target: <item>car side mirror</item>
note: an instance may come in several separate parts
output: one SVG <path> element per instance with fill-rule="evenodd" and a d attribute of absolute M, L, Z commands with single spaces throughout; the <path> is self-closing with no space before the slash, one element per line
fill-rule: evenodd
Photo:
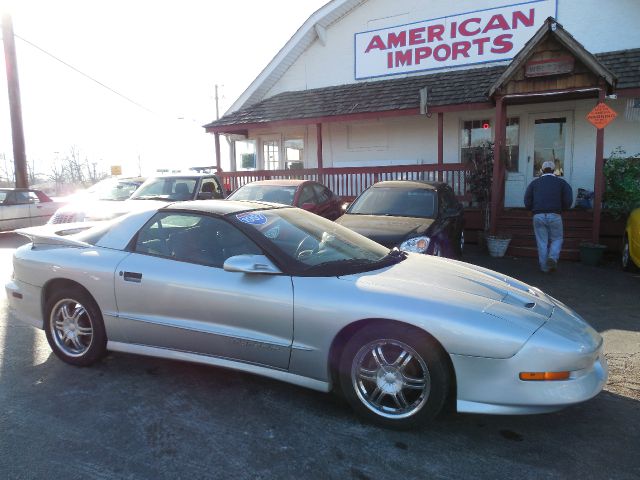
<path fill-rule="evenodd" d="M 250 274 L 280 274 L 282 273 L 273 263 L 269 258 L 263 255 L 256 255 L 244 254 L 230 257 L 224 262 L 223 267 L 224 270 L 230 272 L 238 272 Z"/>
<path fill-rule="evenodd" d="M 315 204 L 308 202 L 307 203 L 303 203 L 301 206 L 302 209 L 305 210 L 309 211 L 314 209 L 315 208 Z"/>
<path fill-rule="evenodd" d="M 342 212 L 344 213 L 350 207 L 351 203 L 352 202 L 344 202 L 341 207 Z"/>
<path fill-rule="evenodd" d="M 449 218 L 458 216 L 461 210 L 462 209 L 458 206 L 456 207 L 452 207 L 446 210 L 445 209 L 444 216 L 445 218 Z"/>

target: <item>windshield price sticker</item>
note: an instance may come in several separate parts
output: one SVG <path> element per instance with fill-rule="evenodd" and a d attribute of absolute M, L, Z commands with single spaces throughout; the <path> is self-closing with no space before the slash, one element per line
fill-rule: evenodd
<path fill-rule="evenodd" d="M 251 213 L 247 213 L 237 214 L 236 217 L 241 222 L 252 225 L 263 225 L 267 222 L 267 218 L 262 214 L 249 212 Z"/>

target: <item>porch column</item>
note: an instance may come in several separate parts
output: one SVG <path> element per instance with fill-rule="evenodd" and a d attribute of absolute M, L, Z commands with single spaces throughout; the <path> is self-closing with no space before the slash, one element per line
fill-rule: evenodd
<path fill-rule="evenodd" d="M 318 179 L 318 183 L 323 183 L 323 154 L 322 123 L 316 123 L 317 145 L 317 157 Z"/>
<path fill-rule="evenodd" d="M 501 156 L 505 142 L 506 132 L 506 105 L 503 96 L 496 96 L 495 126 L 494 149 L 494 160 L 491 193 L 490 235 L 495 235 L 497 230 L 497 219 L 500 206 L 503 202 L 502 194 L 504 186 L 504 167 Z"/>
<path fill-rule="evenodd" d="M 599 243 L 601 217 L 601 207 L 604 189 L 603 158 L 604 160 L 604 128 L 599 128 L 596 133 L 595 171 L 594 192 L 593 220 L 592 241 L 595 245 Z M 604 103 L 606 94 L 605 87 L 601 86 L 599 92 L 598 103 Z"/>
<path fill-rule="evenodd" d="M 221 158 L 220 141 L 219 134 L 217 131 L 215 134 L 214 132 L 215 144 L 216 162 L 216 166 L 218 173 L 222 172 L 221 162 Z"/>
<path fill-rule="evenodd" d="M 443 181 L 443 139 L 444 135 L 443 130 L 443 122 L 444 112 L 438 112 L 438 121 L 437 125 L 438 133 L 438 149 L 437 153 L 438 169 L 438 181 Z"/>
<path fill-rule="evenodd" d="M 237 170 L 236 147 L 236 141 L 234 140 L 229 140 L 227 136 L 227 139 L 229 147 L 230 167 L 230 171 L 232 172 L 236 172 Z"/>

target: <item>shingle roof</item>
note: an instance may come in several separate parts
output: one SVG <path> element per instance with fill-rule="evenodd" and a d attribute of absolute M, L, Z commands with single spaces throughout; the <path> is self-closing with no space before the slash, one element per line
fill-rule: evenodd
<path fill-rule="evenodd" d="M 623 50 L 596 54 L 595 56 L 603 65 L 614 73 L 617 77 L 617 89 L 636 88 L 640 88 L 640 48 L 638 49 Z"/>
<path fill-rule="evenodd" d="M 285 92 L 266 99 L 251 106 L 231 113 L 205 126 L 204 128 L 237 125 L 263 123 L 285 120 L 315 118 L 362 113 L 380 112 L 419 108 L 419 89 L 428 86 L 428 106 L 439 106 L 486 102 L 490 100 L 487 94 L 490 87 L 506 69 L 507 65 L 454 71 L 395 79 L 365 82 L 307 90 Z M 618 77 L 618 88 L 640 88 L 640 48 L 597 54 L 596 58 Z"/>

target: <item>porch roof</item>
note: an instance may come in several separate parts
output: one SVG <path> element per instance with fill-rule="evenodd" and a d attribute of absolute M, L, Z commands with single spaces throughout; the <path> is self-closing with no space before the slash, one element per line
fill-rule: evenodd
<path fill-rule="evenodd" d="M 468 69 L 386 80 L 365 82 L 299 91 L 284 92 L 242 109 L 228 114 L 204 126 L 210 132 L 234 132 L 250 126 L 293 120 L 323 121 L 331 117 L 342 118 L 363 114 L 405 111 L 417 114 L 420 106 L 419 89 L 428 86 L 428 107 L 434 109 L 457 105 L 483 104 L 490 105 L 489 89 L 507 69 L 508 65 L 502 66 Z M 640 88 L 640 48 L 595 54 L 595 56 L 602 65 L 615 74 L 618 80 L 617 89 Z"/>

